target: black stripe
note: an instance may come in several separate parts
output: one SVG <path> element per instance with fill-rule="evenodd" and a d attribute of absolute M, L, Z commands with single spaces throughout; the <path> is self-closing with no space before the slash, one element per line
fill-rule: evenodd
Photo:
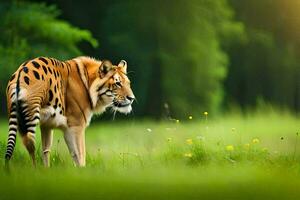
<path fill-rule="evenodd" d="M 12 153 L 13 149 L 14 148 L 8 147 L 6 151 L 6 154 Z"/>
<path fill-rule="evenodd" d="M 20 132 L 20 134 L 26 134 L 27 131 L 25 118 L 28 117 L 23 110 L 27 108 L 26 104 L 23 109 L 22 106 L 25 103 L 21 100 L 18 100 L 17 107 L 17 113 L 18 113 L 17 117 L 18 123 L 18 128 Z"/>
<path fill-rule="evenodd" d="M 24 112 L 22 113 L 25 120 L 26 117 L 27 118 L 29 118 L 29 113 Z"/>
<path fill-rule="evenodd" d="M 32 121 L 36 120 L 40 120 L 40 117 L 39 116 L 35 116 Z"/>
<path fill-rule="evenodd" d="M 17 117 L 16 114 L 10 114 L 10 118 L 16 118 Z"/>
<path fill-rule="evenodd" d="M 16 137 L 16 133 L 9 133 L 8 137 L 12 136 L 15 137 Z"/>
<path fill-rule="evenodd" d="M 39 80 L 40 78 L 40 76 L 38 72 L 37 71 L 33 71 L 35 78 Z"/>
<path fill-rule="evenodd" d="M 16 137 L 15 136 L 17 135 L 13 135 L 9 136 L 9 138 L 7 144 L 9 144 L 9 143 L 14 145 L 16 143 L 15 140 L 16 142 Z"/>
<path fill-rule="evenodd" d="M 29 79 L 26 75 L 24 78 L 24 82 L 25 81 L 28 86 L 29 84 Z"/>
<path fill-rule="evenodd" d="M 103 89 L 103 87 L 106 85 L 104 84 L 100 86 L 96 91 L 98 92 Z"/>
<path fill-rule="evenodd" d="M 13 74 L 9 81 L 11 81 L 15 78 L 15 74 Z"/>
<path fill-rule="evenodd" d="M 7 148 L 5 158 L 8 159 L 10 158 L 13 151 L 13 149 L 9 148 Z"/>
<path fill-rule="evenodd" d="M 32 61 L 32 63 L 36 69 L 39 69 L 40 68 L 40 64 L 35 61 Z"/>
<path fill-rule="evenodd" d="M 16 143 L 12 143 L 15 141 L 9 140 L 7 144 L 7 148 L 12 147 L 13 148 L 15 144 Z"/>
<path fill-rule="evenodd" d="M 46 75 L 47 75 L 47 68 L 43 65 L 42 67 Z"/>
<path fill-rule="evenodd" d="M 66 62 L 68 73 L 68 77 L 70 72 L 71 68 L 71 65 L 67 62 Z"/>
<path fill-rule="evenodd" d="M 17 97 L 18 99 L 18 95 L 20 88 L 20 79 L 19 81 L 22 70 L 20 70 L 18 74 L 17 82 L 16 87 L 16 91 Z"/>
<path fill-rule="evenodd" d="M 9 140 L 14 140 L 16 137 L 16 133 L 14 132 L 15 133 L 10 133 L 8 136 Z M 10 138 L 14 137 L 13 138 L 13 139 Z"/>
<path fill-rule="evenodd" d="M 56 98 L 55 101 L 55 105 L 53 106 L 55 110 L 57 108 L 58 104 L 58 98 Z"/>
<path fill-rule="evenodd" d="M 6 160 L 10 159 L 11 155 L 12 157 L 13 148 L 9 147 L 8 146 L 7 152 L 5 158 Z"/>
<path fill-rule="evenodd" d="M 15 138 L 12 138 L 10 137 L 8 140 L 7 144 L 15 144 Z M 12 135 L 10 136 L 15 136 L 16 135 Z"/>
<path fill-rule="evenodd" d="M 12 149 L 15 145 L 15 143 L 14 139 L 9 139 L 7 143 L 7 148 L 11 147 Z"/>
<path fill-rule="evenodd" d="M 9 131 L 13 131 L 17 132 L 17 129 L 14 127 L 9 127 Z"/>
<path fill-rule="evenodd" d="M 16 141 L 15 143 L 16 140 L 16 136 L 15 138 L 16 135 L 11 135 L 8 140 L 7 145 L 10 144 L 11 144 L 15 145 Z"/>
<path fill-rule="evenodd" d="M 13 151 L 8 151 L 10 152 L 7 152 L 5 156 L 5 160 L 7 161 L 11 158 L 12 154 L 11 156 L 12 152 Z"/>
<path fill-rule="evenodd" d="M 5 156 L 5 159 L 8 160 L 11 158 L 13 151 L 12 149 L 7 149 L 7 152 Z"/>
<path fill-rule="evenodd" d="M 26 124 L 27 130 L 30 128 L 36 127 L 36 124 Z"/>
<path fill-rule="evenodd" d="M 29 133 L 35 134 L 35 132 L 31 130 L 26 131 Z"/>
<path fill-rule="evenodd" d="M 7 90 L 6 90 L 8 94 L 9 88 L 10 90 L 11 85 L 8 85 Z"/>
<path fill-rule="evenodd" d="M 12 105 L 10 112 L 11 113 L 16 111 L 16 106 L 17 105 L 13 104 Z"/>
<path fill-rule="evenodd" d="M 89 93 L 88 89 L 85 85 L 81 77 L 81 75 L 79 67 L 77 63 L 76 62 L 77 72 L 85 89 L 89 100 L 89 105 L 92 110 L 92 108 L 93 106 L 91 97 Z M 87 78 L 88 80 L 88 77 Z"/>
<path fill-rule="evenodd" d="M 28 67 L 24 66 L 23 69 L 24 72 L 27 73 L 28 73 L 29 69 L 28 71 Z"/>
<path fill-rule="evenodd" d="M 52 73 L 52 71 L 50 67 L 48 67 L 48 71 L 49 71 L 51 75 Z"/>
<path fill-rule="evenodd" d="M 9 125 L 13 125 L 17 126 L 17 122 L 15 121 L 11 121 L 10 120 Z"/>
<path fill-rule="evenodd" d="M 13 97 L 15 93 L 12 93 L 10 97 L 11 99 Z"/>
<path fill-rule="evenodd" d="M 87 83 L 87 87 L 89 87 L 89 78 L 88 71 L 85 69 L 87 69 L 85 65 L 83 63 L 83 67 L 84 73 L 86 77 Z"/>
<path fill-rule="evenodd" d="M 40 60 L 46 64 L 47 66 L 48 62 L 45 58 L 41 57 L 39 57 L 39 61 Z"/>

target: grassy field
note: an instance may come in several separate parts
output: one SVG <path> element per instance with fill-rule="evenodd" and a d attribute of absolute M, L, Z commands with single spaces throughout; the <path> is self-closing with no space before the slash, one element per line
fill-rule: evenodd
<path fill-rule="evenodd" d="M 19 140 L 11 164 L 11 171 L 9 175 L 0 167 L 0 199 L 124 199 L 268 199 L 300 199 L 300 143 L 298 133 L 300 129 L 300 119 L 285 113 L 278 114 L 270 112 L 262 114 L 255 114 L 246 116 L 232 115 L 214 119 L 209 116 L 196 116 L 178 121 L 170 122 L 137 121 L 121 122 L 116 121 L 93 123 L 87 130 L 87 167 L 80 169 L 73 166 L 61 133 L 57 131 L 55 135 L 50 169 L 43 168 L 40 154 L 38 168 L 32 168 L 29 157 Z M 7 134 L 7 122 L 3 119 L 0 123 L 1 159 L 2 164 L 4 163 L 3 156 Z M 37 145 L 40 152 L 40 136 L 38 132 Z"/>

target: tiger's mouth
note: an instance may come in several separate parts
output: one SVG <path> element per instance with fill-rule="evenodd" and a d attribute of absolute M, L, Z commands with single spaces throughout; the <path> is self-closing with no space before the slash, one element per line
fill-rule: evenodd
<path fill-rule="evenodd" d="M 131 112 L 132 110 L 132 102 L 120 102 L 114 101 L 113 104 L 113 109 L 121 113 L 127 114 Z"/>
<path fill-rule="evenodd" d="M 113 103 L 114 107 L 116 107 L 121 108 L 126 107 L 131 105 L 131 103 L 121 103 L 115 102 Z"/>

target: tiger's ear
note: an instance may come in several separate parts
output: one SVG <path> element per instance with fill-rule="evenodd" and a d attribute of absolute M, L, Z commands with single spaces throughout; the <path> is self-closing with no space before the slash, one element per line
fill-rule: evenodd
<path fill-rule="evenodd" d="M 99 73 L 101 78 L 105 76 L 113 67 L 112 63 L 110 61 L 106 60 L 104 60 L 101 64 L 99 68 Z"/>
<path fill-rule="evenodd" d="M 118 67 L 122 67 L 125 73 L 127 72 L 127 62 L 125 60 L 121 60 L 119 64 L 118 63 Z"/>

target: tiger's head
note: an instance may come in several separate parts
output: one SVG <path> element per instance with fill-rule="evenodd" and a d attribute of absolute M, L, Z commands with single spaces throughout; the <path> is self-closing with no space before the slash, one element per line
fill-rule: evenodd
<path fill-rule="evenodd" d="M 132 103 L 134 102 L 135 98 L 130 85 L 130 81 L 127 75 L 127 65 L 126 61 L 122 60 L 118 65 L 113 65 L 110 61 L 106 60 L 102 61 L 100 66 L 98 69 L 98 76 L 93 82 L 90 90 L 92 94 L 92 99 L 94 106 L 94 111 L 99 113 L 104 112 L 106 108 L 110 107 L 114 110 L 126 114 L 132 112 Z"/>

